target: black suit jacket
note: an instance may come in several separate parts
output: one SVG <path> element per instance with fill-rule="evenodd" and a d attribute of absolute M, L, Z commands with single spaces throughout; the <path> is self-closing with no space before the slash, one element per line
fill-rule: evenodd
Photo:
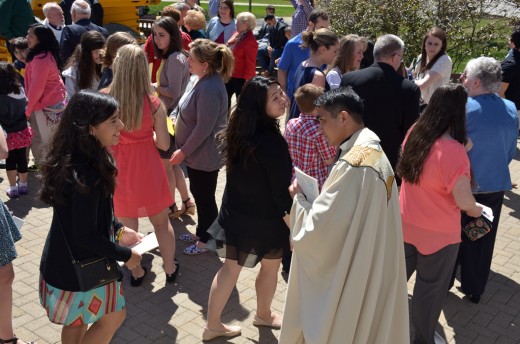
<path fill-rule="evenodd" d="M 63 28 L 60 45 L 61 51 L 61 57 L 64 64 L 66 64 L 69 57 L 73 54 L 74 50 L 79 43 L 82 36 L 85 32 L 94 30 L 100 32 L 106 38 L 109 36 L 108 31 L 104 28 L 97 25 L 93 23 L 87 19 L 82 19 L 74 24 L 66 26 Z"/>
<path fill-rule="evenodd" d="M 385 63 L 375 62 L 374 64 L 364 69 L 347 73 L 342 76 L 341 86 L 351 86 L 358 95 L 363 99 L 364 107 L 364 125 L 375 132 L 381 140 L 382 147 L 395 171 L 399 153 L 400 147 L 408 130 L 419 117 L 420 89 L 412 82 L 397 74 L 393 67 Z"/>

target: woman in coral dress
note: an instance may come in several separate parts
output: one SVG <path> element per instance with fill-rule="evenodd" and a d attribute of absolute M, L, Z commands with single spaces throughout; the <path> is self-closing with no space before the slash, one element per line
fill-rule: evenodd
<path fill-rule="evenodd" d="M 107 92 L 119 101 L 121 117 L 126 129 L 121 131 L 119 144 L 112 148 L 118 169 L 117 182 L 114 198 L 115 215 L 127 227 L 137 229 L 139 217 L 148 217 L 154 228 L 163 260 L 167 283 L 175 282 L 179 266 L 174 262 L 175 244 L 173 229 L 168 217 L 168 208 L 173 202 L 168 186 L 167 178 L 157 148 L 165 150 L 169 149 L 169 137 L 166 125 L 166 114 L 159 99 L 154 96 L 149 79 L 147 59 L 143 50 L 138 45 L 127 45 L 120 48 L 114 63 L 114 78 Z M 147 273 L 146 269 L 139 265 L 132 271 L 131 286 L 139 286 Z"/>

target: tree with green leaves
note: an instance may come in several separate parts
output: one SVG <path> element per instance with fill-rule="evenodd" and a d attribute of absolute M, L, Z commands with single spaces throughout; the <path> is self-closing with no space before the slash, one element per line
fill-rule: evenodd
<path fill-rule="evenodd" d="M 453 61 L 455 71 L 464 67 L 464 62 L 471 58 L 486 55 L 502 59 L 506 50 L 507 36 L 517 18 L 505 18 L 511 13 L 498 13 L 496 1 L 475 0 L 321 0 L 318 5 L 327 12 L 331 19 L 333 30 L 340 35 L 354 33 L 365 36 L 373 40 L 380 35 L 389 33 L 397 35 L 403 39 L 406 45 L 405 61 L 409 62 L 420 54 L 423 37 L 428 30 L 435 26 L 442 27 L 448 34 L 448 52 Z"/>

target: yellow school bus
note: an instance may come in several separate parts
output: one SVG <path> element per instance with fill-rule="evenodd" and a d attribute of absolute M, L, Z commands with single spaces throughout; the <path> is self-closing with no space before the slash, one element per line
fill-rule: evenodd
<path fill-rule="evenodd" d="M 159 4 L 161 0 L 99 0 L 99 1 L 103 7 L 104 13 L 103 21 L 104 25 L 113 24 L 118 24 L 126 26 L 136 32 L 139 32 L 139 20 L 137 7 Z M 53 1 L 59 3 L 61 0 L 32 0 L 32 8 L 35 16 L 43 20 L 44 16 L 42 10 L 44 4 Z M 11 57 L 7 50 L 5 40 L 0 37 L 0 60 L 6 60 L 12 62 Z"/>

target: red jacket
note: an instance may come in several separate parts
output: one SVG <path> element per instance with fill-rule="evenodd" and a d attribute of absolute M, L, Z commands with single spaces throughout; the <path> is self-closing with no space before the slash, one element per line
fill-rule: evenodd
<path fill-rule="evenodd" d="M 258 48 L 258 44 L 252 31 L 251 30 L 246 33 L 244 38 L 238 43 L 232 47 L 233 54 L 235 59 L 235 65 L 232 77 L 235 78 L 241 78 L 248 80 L 256 75 L 256 60 Z M 238 32 L 236 32 L 230 39 L 227 44 L 231 46 L 238 36 Z"/>

